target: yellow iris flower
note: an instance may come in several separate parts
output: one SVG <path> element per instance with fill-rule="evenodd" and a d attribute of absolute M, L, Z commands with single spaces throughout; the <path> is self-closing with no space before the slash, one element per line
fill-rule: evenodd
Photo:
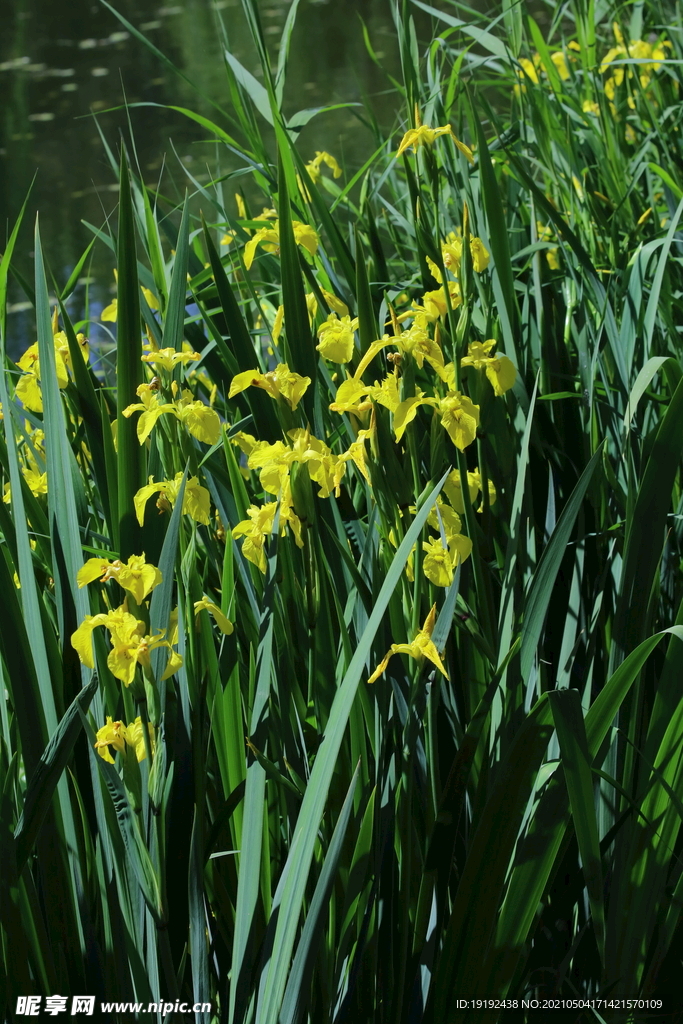
<path fill-rule="evenodd" d="M 16 365 L 24 371 L 16 386 L 16 396 L 28 410 L 36 412 L 43 412 L 38 343 L 34 342 L 23 354 Z M 55 352 L 55 365 L 58 387 L 63 390 L 69 384 L 69 370 L 73 371 L 67 337 L 64 331 L 55 331 L 53 337 Z M 86 336 L 79 332 L 76 337 L 85 362 L 87 362 L 89 355 L 89 344 Z"/>
<path fill-rule="evenodd" d="M 292 410 L 296 408 L 311 382 L 309 377 L 304 377 L 290 370 L 287 364 L 279 363 L 275 369 L 264 374 L 257 370 L 241 372 L 233 377 L 228 397 L 230 398 L 252 386 L 258 387 L 266 391 L 275 399 L 282 398 L 286 400 Z"/>
<path fill-rule="evenodd" d="M 160 679 L 164 680 L 173 675 L 182 664 L 182 659 L 178 653 L 173 650 L 170 642 L 164 639 L 165 630 L 160 631 L 156 636 L 146 635 L 144 622 L 127 612 L 121 607 L 111 612 L 94 615 L 87 615 L 81 624 L 71 637 L 71 642 L 78 655 L 81 662 L 90 668 L 94 669 L 94 660 L 92 647 L 92 633 L 95 628 L 103 625 L 110 631 L 112 647 L 107 659 L 107 664 L 112 674 L 127 686 L 131 685 L 135 677 L 136 668 L 139 663 L 149 669 L 150 665 L 150 654 L 155 648 L 166 647 L 170 652 L 166 668 Z"/>
<path fill-rule="evenodd" d="M 172 373 L 176 365 L 197 361 L 201 359 L 201 354 L 193 351 L 184 351 L 178 352 L 170 346 L 141 356 L 141 361 L 151 364 L 168 372 Z"/>
<path fill-rule="evenodd" d="M 354 333 L 358 327 L 358 318 L 351 319 L 347 314 L 340 319 L 335 312 L 331 312 L 327 319 L 318 329 L 317 333 L 320 340 L 317 349 L 325 359 L 341 364 L 347 363 L 352 359 L 354 348 Z"/>
<path fill-rule="evenodd" d="M 141 412 L 137 425 L 138 443 L 143 444 L 150 434 L 160 416 L 164 414 L 174 414 L 186 427 L 191 435 L 205 443 L 212 445 L 216 443 L 220 437 L 220 419 L 216 411 L 199 400 L 195 400 L 189 390 L 183 390 L 181 398 L 173 403 L 160 403 L 157 392 L 148 384 L 142 383 L 135 392 L 141 399 L 141 403 L 135 403 L 128 406 L 123 410 L 123 415 L 129 418 L 136 410 Z"/>
<path fill-rule="evenodd" d="M 508 390 L 513 387 L 516 377 L 516 367 L 506 355 L 490 356 L 489 354 L 496 344 L 495 340 L 489 340 L 483 343 L 479 342 L 470 343 L 468 347 L 468 354 L 461 359 L 461 366 L 465 368 L 470 366 L 478 370 L 484 369 L 487 377 L 493 387 L 496 396 L 501 396 Z"/>
<path fill-rule="evenodd" d="M 261 244 L 268 252 L 279 253 L 279 221 L 275 220 L 270 226 L 259 229 L 255 233 L 245 245 L 244 254 L 244 263 L 247 270 L 251 268 L 257 248 Z M 312 255 L 316 253 L 319 243 L 319 237 L 317 233 L 310 225 L 294 220 L 292 224 L 295 242 L 303 247 Z"/>
<path fill-rule="evenodd" d="M 247 511 L 248 519 L 240 522 L 232 530 L 233 538 L 243 537 L 242 554 L 265 574 L 267 562 L 264 549 L 266 538 L 271 536 L 278 502 L 272 502 L 260 507 L 252 505 Z M 294 533 L 297 546 L 303 547 L 303 540 L 301 535 L 302 525 L 291 505 L 291 499 L 285 500 L 284 495 L 280 505 L 280 535 L 285 537 L 288 524 Z"/>
<path fill-rule="evenodd" d="M 443 488 L 454 509 L 459 513 L 464 514 L 465 508 L 462 493 L 462 487 L 459 470 L 453 470 L 448 477 Z M 482 483 L 481 474 L 478 468 L 473 471 L 468 471 L 467 476 L 469 497 L 470 503 L 474 503 L 478 495 L 482 490 Z M 489 506 L 496 502 L 496 490 L 492 481 L 488 479 Z M 483 504 L 477 511 L 483 511 Z"/>
<path fill-rule="evenodd" d="M 47 473 L 41 473 L 36 469 L 26 467 L 22 467 L 22 473 L 32 493 L 36 497 L 47 494 L 48 490 L 47 483 Z M 11 485 L 6 483 L 2 501 L 7 504 L 11 502 Z"/>
<path fill-rule="evenodd" d="M 441 416 L 442 425 L 457 448 L 463 450 L 474 441 L 479 421 L 479 406 L 472 403 L 471 399 L 457 391 L 451 390 L 442 398 L 427 398 L 418 387 L 416 395 L 404 400 L 395 409 L 393 417 L 393 425 L 396 441 L 400 440 L 407 426 L 415 419 L 419 405 L 429 405 L 434 407 Z"/>
<path fill-rule="evenodd" d="M 453 581 L 455 569 L 460 562 L 464 561 L 470 556 L 472 549 L 472 540 L 461 533 L 461 517 L 449 506 L 437 498 L 437 509 L 431 510 L 427 521 L 429 526 L 443 534 L 438 538 L 431 538 L 422 544 L 425 555 L 423 563 L 423 572 L 428 579 L 437 586 L 445 587 L 450 586 Z"/>
<path fill-rule="evenodd" d="M 448 309 L 446 295 L 443 287 L 424 294 L 422 305 L 413 303 L 411 310 L 402 315 L 401 319 L 421 313 L 429 322 L 433 322 L 447 315 Z M 448 287 L 451 307 L 454 311 L 462 302 L 460 287 L 458 281 L 448 281 Z"/>
<path fill-rule="evenodd" d="M 417 146 L 432 145 L 438 136 L 449 135 L 456 146 L 466 157 L 470 163 L 474 163 L 474 158 L 471 149 L 459 140 L 452 130 L 451 124 L 440 127 L 432 128 L 425 125 L 421 125 L 406 132 L 403 137 L 396 154 L 397 159 L 409 148 L 417 149 Z"/>
<path fill-rule="evenodd" d="M 472 541 L 461 533 L 450 537 L 446 547 L 440 538 L 432 538 L 422 544 L 425 555 L 423 562 L 423 571 L 426 577 L 437 586 L 447 587 L 452 584 L 454 576 L 454 570 L 457 565 L 468 558 L 472 549 Z"/>
<path fill-rule="evenodd" d="M 436 586 L 447 587 L 453 583 L 455 569 L 460 562 L 464 562 L 470 556 L 472 549 L 472 540 L 461 532 L 461 520 L 459 515 L 439 497 L 436 503 L 436 509 L 432 509 L 426 523 L 441 535 L 437 538 L 430 538 L 422 544 L 425 555 L 422 564 L 423 574 Z M 415 545 L 410 553 L 406 566 L 406 576 L 411 583 L 414 579 L 413 569 Z M 393 528 L 388 535 L 389 542 L 396 548 L 398 545 Z M 410 512 L 415 514 L 417 510 L 415 506 L 410 506 Z"/>
<path fill-rule="evenodd" d="M 330 410 L 340 414 L 349 413 L 362 417 L 372 409 L 372 402 L 368 397 L 372 390 L 369 386 L 364 385 L 362 381 L 354 377 L 344 381 L 339 385 L 334 402 L 329 405 Z"/>
<path fill-rule="evenodd" d="M 333 173 L 333 177 L 336 179 L 342 175 L 342 171 L 335 158 L 330 154 L 325 151 L 316 151 L 315 158 L 306 164 L 306 169 L 314 184 L 320 179 L 322 173 L 321 166 L 324 163 Z"/>
<path fill-rule="evenodd" d="M 451 271 L 454 275 L 458 276 L 462 257 L 462 238 L 451 231 L 441 247 L 443 261 L 445 268 Z M 482 273 L 489 265 L 490 255 L 480 238 L 476 236 L 470 236 L 470 250 L 473 268 L 476 273 Z M 427 256 L 426 261 L 435 280 L 442 284 L 442 274 L 440 268 Z M 445 314 L 445 295 L 443 302 Z"/>
<path fill-rule="evenodd" d="M 444 359 L 442 351 L 438 343 L 430 337 L 426 325 L 428 321 L 424 314 L 418 314 L 410 328 L 391 336 L 385 334 L 382 339 L 375 341 L 368 349 L 364 355 L 354 375 L 356 379 L 360 378 L 369 364 L 382 349 L 388 346 L 395 346 L 402 355 L 410 355 L 421 369 L 425 360 L 434 368 L 444 367 Z"/>
<path fill-rule="evenodd" d="M 180 472 L 175 475 L 174 479 L 153 483 L 153 479 L 150 475 L 148 484 L 139 489 L 134 498 L 134 505 L 138 522 L 143 526 L 145 507 L 151 495 L 158 492 L 160 496 L 157 502 L 157 507 L 162 511 L 173 507 L 177 498 L 184 473 Z M 210 495 L 208 490 L 199 484 L 197 476 L 190 478 L 186 481 L 182 511 L 198 522 L 204 525 L 209 525 L 210 519 Z"/>
<path fill-rule="evenodd" d="M 144 739 L 142 721 L 139 715 L 132 724 L 127 725 L 120 721 L 114 722 L 111 716 L 107 716 L 106 724 L 97 731 L 97 740 L 94 746 L 100 756 L 113 765 L 114 761 L 109 748 L 113 747 L 115 751 L 124 753 L 126 745 L 131 746 L 134 750 L 138 763 L 147 757 Z M 153 726 L 148 722 L 150 745 L 153 757 L 155 750 L 155 739 Z"/>
<path fill-rule="evenodd" d="M 433 605 L 421 629 L 411 643 L 403 644 L 392 644 L 389 651 L 369 678 L 367 683 L 373 683 L 384 673 L 391 657 L 397 653 L 404 653 L 421 662 L 426 658 L 432 662 L 447 679 L 449 678 L 438 651 L 431 638 L 436 621 L 436 605 Z"/>
<path fill-rule="evenodd" d="M 267 442 L 255 442 L 250 448 L 247 464 L 250 470 L 259 470 L 259 478 L 261 485 L 266 492 L 277 495 L 283 490 L 283 500 L 289 500 L 289 471 L 294 464 L 307 464 L 310 478 L 320 485 L 319 497 L 329 497 L 333 489 L 338 494 L 341 480 L 345 471 L 347 455 L 338 456 L 323 442 L 311 435 L 309 430 L 297 428 L 288 432 L 288 436 L 294 443 L 290 446 L 281 441 L 271 444 Z"/>
<path fill-rule="evenodd" d="M 445 397 L 439 400 L 438 409 L 442 418 L 442 425 L 457 448 L 463 450 L 474 441 L 479 423 L 479 406 L 472 403 L 471 399 L 457 391 L 449 391 Z"/>
<path fill-rule="evenodd" d="M 114 578 L 121 587 L 131 593 L 137 604 L 141 604 L 153 589 L 162 582 L 162 575 L 159 569 L 154 565 L 147 563 L 144 553 L 140 555 L 131 555 L 126 564 L 117 559 L 111 562 L 107 559 L 94 557 L 87 560 L 78 572 L 77 581 L 79 589 L 98 579 L 103 582 Z"/>
<path fill-rule="evenodd" d="M 612 62 L 618 59 L 630 58 L 645 62 L 635 66 L 642 88 L 646 89 L 650 84 L 653 72 L 657 72 L 667 57 L 667 51 L 672 45 L 667 39 L 653 43 L 638 39 L 626 44 L 622 33 L 618 25 L 614 22 L 613 29 L 616 45 L 608 51 L 600 66 L 600 73 L 612 71 L 611 77 L 605 81 L 605 94 L 611 102 L 614 98 L 616 90 L 626 78 L 633 78 L 634 70 L 620 66 L 610 69 Z M 636 104 L 629 95 L 629 105 L 633 110 Z M 616 110 L 611 103 L 613 114 Z"/>
<path fill-rule="evenodd" d="M 537 68 L 540 61 L 540 56 L 535 53 L 533 61 L 526 58 L 519 58 L 518 62 L 520 67 L 517 71 L 517 76 L 523 80 L 527 77 L 535 84 L 539 84 L 539 77 Z M 519 86 L 515 86 L 515 91 L 519 90 Z M 522 86 L 522 91 L 525 91 L 525 86 Z"/>

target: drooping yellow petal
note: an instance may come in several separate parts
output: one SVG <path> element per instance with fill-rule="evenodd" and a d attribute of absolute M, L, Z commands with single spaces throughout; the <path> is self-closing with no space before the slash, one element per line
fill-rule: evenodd
<path fill-rule="evenodd" d="M 447 679 L 450 679 L 444 666 L 438 651 L 435 645 L 431 641 L 427 641 L 421 646 L 422 655 L 432 662 Z"/>
<path fill-rule="evenodd" d="M 228 635 L 233 634 L 234 626 L 217 605 L 205 597 L 200 601 L 195 602 L 194 607 L 195 615 L 198 615 L 201 610 L 205 610 L 212 615 L 222 633 Z"/>
<path fill-rule="evenodd" d="M 245 245 L 243 256 L 245 267 L 249 271 L 253 262 L 256 250 L 261 240 L 261 233 L 257 232 Z"/>
<path fill-rule="evenodd" d="M 106 625 L 109 616 L 105 613 L 101 613 L 96 615 L 86 615 L 83 621 L 77 629 L 71 636 L 71 643 L 78 655 L 81 662 L 91 669 L 94 669 L 94 660 L 92 646 L 92 631 L 100 625 Z"/>
<path fill-rule="evenodd" d="M 441 533 L 442 528 L 447 539 L 456 534 L 460 533 L 461 527 L 461 520 L 459 514 L 454 509 L 444 503 L 441 499 L 437 499 L 436 507 L 430 513 L 427 520 L 429 526 Z M 476 496 L 476 488 L 474 493 Z"/>
<path fill-rule="evenodd" d="M 433 404 L 433 399 L 425 399 L 422 392 L 418 389 L 418 394 L 403 401 L 398 405 L 393 415 L 393 426 L 396 442 L 400 441 L 406 428 L 414 419 L 417 413 L 419 406 L 425 404 Z"/>
<path fill-rule="evenodd" d="M 449 475 L 445 483 L 443 489 L 447 496 L 451 504 L 457 513 L 464 514 L 465 510 L 462 494 L 462 489 L 459 470 L 454 470 Z M 473 474 L 468 471 L 468 487 L 470 503 L 474 502 L 479 491 L 479 487 L 473 478 Z"/>
<path fill-rule="evenodd" d="M 135 652 L 131 645 L 127 644 L 122 644 L 113 646 L 106 661 L 109 669 L 115 677 L 124 683 L 124 685 L 129 686 L 133 683 L 138 662 Z"/>
<path fill-rule="evenodd" d="M 312 255 L 316 253 L 319 243 L 319 237 L 317 233 L 311 226 L 295 220 L 293 220 L 292 225 L 295 241 L 302 246 Z"/>
<path fill-rule="evenodd" d="M 138 490 L 133 498 L 136 516 L 141 527 L 144 523 L 145 507 L 150 497 L 155 493 L 164 491 L 165 481 L 157 484 L 152 482 L 152 477 L 149 477 L 149 483 Z"/>
<path fill-rule="evenodd" d="M 493 387 L 496 396 L 500 397 L 514 385 L 516 378 L 516 368 L 510 359 L 504 355 L 499 355 L 489 361 L 486 367 L 486 375 Z"/>
<path fill-rule="evenodd" d="M 221 431 L 220 419 L 217 412 L 209 406 L 200 401 L 194 401 L 184 405 L 179 405 L 176 413 L 191 434 L 201 442 L 211 445 L 216 444 L 220 437 Z"/>
<path fill-rule="evenodd" d="M 441 284 L 443 280 L 443 276 L 441 271 L 435 262 L 427 255 L 425 258 L 430 271 L 435 280 L 440 284 Z"/>
<path fill-rule="evenodd" d="M 246 243 L 243 256 L 246 270 L 250 269 L 254 259 L 256 250 L 259 244 L 263 244 L 267 251 L 277 251 L 279 244 L 279 228 L 276 220 L 272 227 L 265 227 L 257 230 L 250 240 Z"/>
<path fill-rule="evenodd" d="M 272 336 L 275 343 L 278 343 L 280 337 L 284 320 L 284 306 L 280 305 L 277 310 L 272 329 Z M 237 377 L 243 376 L 239 374 L 233 380 L 233 385 Z M 231 388 L 231 394 L 232 392 L 232 386 Z"/>
<path fill-rule="evenodd" d="M 481 274 L 488 266 L 490 258 L 490 254 L 479 237 L 470 237 L 470 248 L 474 271 Z"/>
<path fill-rule="evenodd" d="M 454 535 L 449 536 L 449 549 L 454 567 L 465 561 L 471 554 L 473 544 L 471 538 L 459 533 Z"/>
<path fill-rule="evenodd" d="M 104 558 L 90 557 L 79 570 L 77 574 L 77 585 L 81 588 L 97 579 L 101 579 L 113 563 L 109 560 Z"/>
<path fill-rule="evenodd" d="M 39 364 L 38 342 L 35 342 L 28 347 L 17 362 L 17 366 L 25 372 L 38 374 Z"/>
<path fill-rule="evenodd" d="M 372 343 L 364 354 L 355 372 L 354 377 L 360 379 L 365 370 L 378 353 L 386 346 L 396 344 L 396 338 L 385 334 L 382 339 L 379 339 Z"/>
<path fill-rule="evenodd" d="M 349 308 L 343 301 L 339 299 L 332 293 L 323 288 L 321 288 L 322 293 L 330 309 L 342 316 L 349 316 Z"/>
<path fill-rule="evenodd" d="M 166 667 L 161 677 L 161 682 L 169 678 L 177 672 L 183 663 L 183 658 L 179 653 L 170 648 Z"/>
<path fill-rule="evenodd" d="M 157 298 L 151 290 L 144 287 L 141 288 L 144 297 L 149 305 L 150 309 L 155 310 L 159 310 L 160 306 Z"/>
<path fill-rule="evenodd" d="M 183 513 L 188 514 L 198 523 L 208 526 L 210 522 L 210 494 L 208 489 L 199 484 L 197 477 L 192 477 L 187 481 L 185 491 L 183 506 Z"/>
<path fill-rule="evenodd" d="M 25 408 L 34 412 L 42 412 L 43 408 L 41 387 L 37 377 L 32 373 L 25 373 L 20 378 L 16 387 L 16 396 L 22 403 Z"/>
<path fill-rule="evenodd" d="M 385 656 L 372 674 L 368 679 L 368 684 L 374 683 L 384 672 L 392 655 L 394 652 L 390 650 Z"/>
<path fill-rule="evenodd" d="M 264 387 L 260 380 L 266 376 L 257 370 L 241 372 L 235 375 L 232 380 L 227 398 L 232 398 L 246 389 L 251 386 Z"/>
<path fill-rule="evenodd" d="M 117 309 L 118 305 L 117 299 L 115 297 L 102 311 L 100 315 L 100 320 L 108 322 L 116 322 L 118 313 Z"/>

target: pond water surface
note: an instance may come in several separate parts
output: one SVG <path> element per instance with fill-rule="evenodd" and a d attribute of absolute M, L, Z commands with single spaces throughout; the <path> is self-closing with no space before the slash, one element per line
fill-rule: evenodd
<path fill-rule="evenodd" d="M 17 252 L 17 266 L 28 280 L 32 274 L 33 228 L 37 211 L 45 254 L 56 280 L 64 284 L 93 235 L 84 221 L 101 228 L 118 202 L 116 176 L 107 157 L 103 137 L 116 155 L 121 135 L 131 147 L 131 131 L 143 180 L 155 187 L 161 178 L 165 195 L 180 196 L 189 183 L 182 170 L 184 166 L 200 181 L 209 179 L 209 166 L 215 166 L 215 146 L 204 129 L 164 105 L 187 106 L 221 122 L 209 100 L 229 104 L 218 19 L 222 19 L 233 54 L 254 70 L 255 61 L 240 0 L 170 0 L 165 7 L 156 0 L 119 0 L 113 5 L 196 85 L 204 100 L 140 41 L 104 4 L 85 0 L 3 0 L 0 38 L 0 224 L 3 235 L 8 235 L 35 176 Z M 389 127 L 397 121 L 397 101 L 386 75 L 371 61 L 363 41 L 361 18 L 366 23 L 372 43 L 387 72 L 400 75 L 390 0 L 346 0 L 330 3 L 302 0 L 292 41 L 286 100 L 291 110 L 369 97 L 380 120 Z M 316 149 L 328 149 L 349 168 L 355 168 L 368 156 L 371 139 L 349 108 L 318 116 L 301 134 L 301 151 L 308 160 Z M 113 294 L 113 259 L 98 242 L 73 299 L 72 315 L 81 318 L 87 300 L 94 319 Z M 32 310 L 16 281 L 11 282 L 8 333 L 11 351 L 33 342 Z M 259 5 L 267 41 L 277 47 L 289 6 L 288 0 L 265 0 Z M 417 12 L 417 25 L 427 29 L 429 19 Z M 116 110 L 126 98 L 132 110 Z"/>

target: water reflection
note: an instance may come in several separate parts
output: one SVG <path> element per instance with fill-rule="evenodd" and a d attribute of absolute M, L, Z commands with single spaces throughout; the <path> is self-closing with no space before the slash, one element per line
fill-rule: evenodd
<path fill-rule="evenodd" d="M 180 196 L 186 184 L 173 149 L 198 182 L 209 180 L 207 165 L 213 163 L 215 147 L 201 127 L 162 105 L 171 103 L 193 108 L 220 121 L 209 101 L 227 105 L 229 97 L 222 61 L 220 15 L 232 53 L 254 70 L 255 60 L 239 0 L 184 0 L 183 4 L 161 5 L 150 0 L 117 0 L 117 9 L 195 83 L 203 100 L 132 34 L 102 5 L 86 0 L 4 0 L 0 30 L 0 214 L 5 233 L 12 224 L 36 175 L 18 251 L 17 268 L 30 281 L 33 222 L 39 210 L 42 240 L 56 281 L 63 283 L 93 236 L 82 220 L 101 227 L 117 205 L 117 187 L 101 136 L 116 153 L 120 136 L 131 140 L 126 111 L 109 111 L 122 102 L 159 105 L 135 107 L 129 111 L 137 162 L 147 183 L 156 185 L 165 160 L 164 192 Z M 399 72 L 389 0 L 346 0 L 342 3 L 302 2 L 292 43 L 286 112 L 373 95 L 380 118 L 390 124 L 395 116 L 395 97 L 381 94 L 388 86 L 387 78 L 368 56 L 363 41 L 359 14 L 366 21 L 375 47 L 392 75 Z M 348 109 L 316 117 L 301 133 L 301 151 L 307 159 L 318 149 L 328 149 L 350 167 L 357 166 L 368 150 L 368 135 Z M 94 320 L 111 298 L 112 256 L 98 243 L 72 302 L 72 315 L 81 320 L 88 309 Z M 8 331 L 13 350 L 33 341 L 32 316 L 20 287 L 12 283 Z M 289 5 L 284 0 L 260 5 L 266 39 L 277 48 Z"/>

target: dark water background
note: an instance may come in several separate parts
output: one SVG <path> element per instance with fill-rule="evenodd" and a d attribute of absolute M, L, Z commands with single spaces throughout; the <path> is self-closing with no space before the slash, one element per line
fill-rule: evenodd
<path fill-rule="evenodd" d="M 93 235 L 83 221 L 101 227 L 118 204 L 116 177 L 108 161 L 100 132 L 116 153 L 121 135 L 131 144 L 126 111 L 109 111 L 123 102 L 160 104 L 130 109 L 130 123 L 144 180 L 155 187 L 161 177 L 163 193 L 178 197 L 190 183 L 183 173 L 183 164 L 200 182 L 209 180 L 209 167 L 215 167 L 216 148 L 204 129 L 162 105 L 171 103 L 192 108 L 220 122 L 220 115 L 135 38 L 105 6 L 92 0 L 2 0 L 0 33 L 0 249 L 36 175 L 17 251 L 17 266 L 29 281 L 32 275 L 33 228 L 37 211 L 46 258 L 57 282 L 64 283 Z M 360 18 L 366 23 L 373 45 L 388 74 L 401 75 L 389 0 L 302 0 L 292 42 L 286 97 L 288 111 L 369 97 L 380 123 L 398 127 L 397 99 L 387 77 L 371 60 L 364 45 Z M 217 17 L 224 19 L 231 51 L 253 71 L 256 63 L 240 0 L 170 0 L 166 7 L 153 0 L 117 0 L 114 5 L 210 98 L 227 106 L 228 98 Z M 300 150 L 307 160 L 319 149 L 328 149 L 352 171 L 371 153 L 369 133 L 348 108 L 317 117 L 301 134 Z M 114 294 L 113 257 L 98 242 L 72 301 L 72 316 L 83 317 L 87 298 L 93 319 Z M 34 340 L 32 309 L 16 282 L 10 283 L 8 337 L 11 351 L 21 350 Z M 277 48 L 289 5 L 288 0 L 262 0 L 260 10 L 268 43 Z M 428 39 L 430 19 L 416 10 L 417 30 Z"/>

